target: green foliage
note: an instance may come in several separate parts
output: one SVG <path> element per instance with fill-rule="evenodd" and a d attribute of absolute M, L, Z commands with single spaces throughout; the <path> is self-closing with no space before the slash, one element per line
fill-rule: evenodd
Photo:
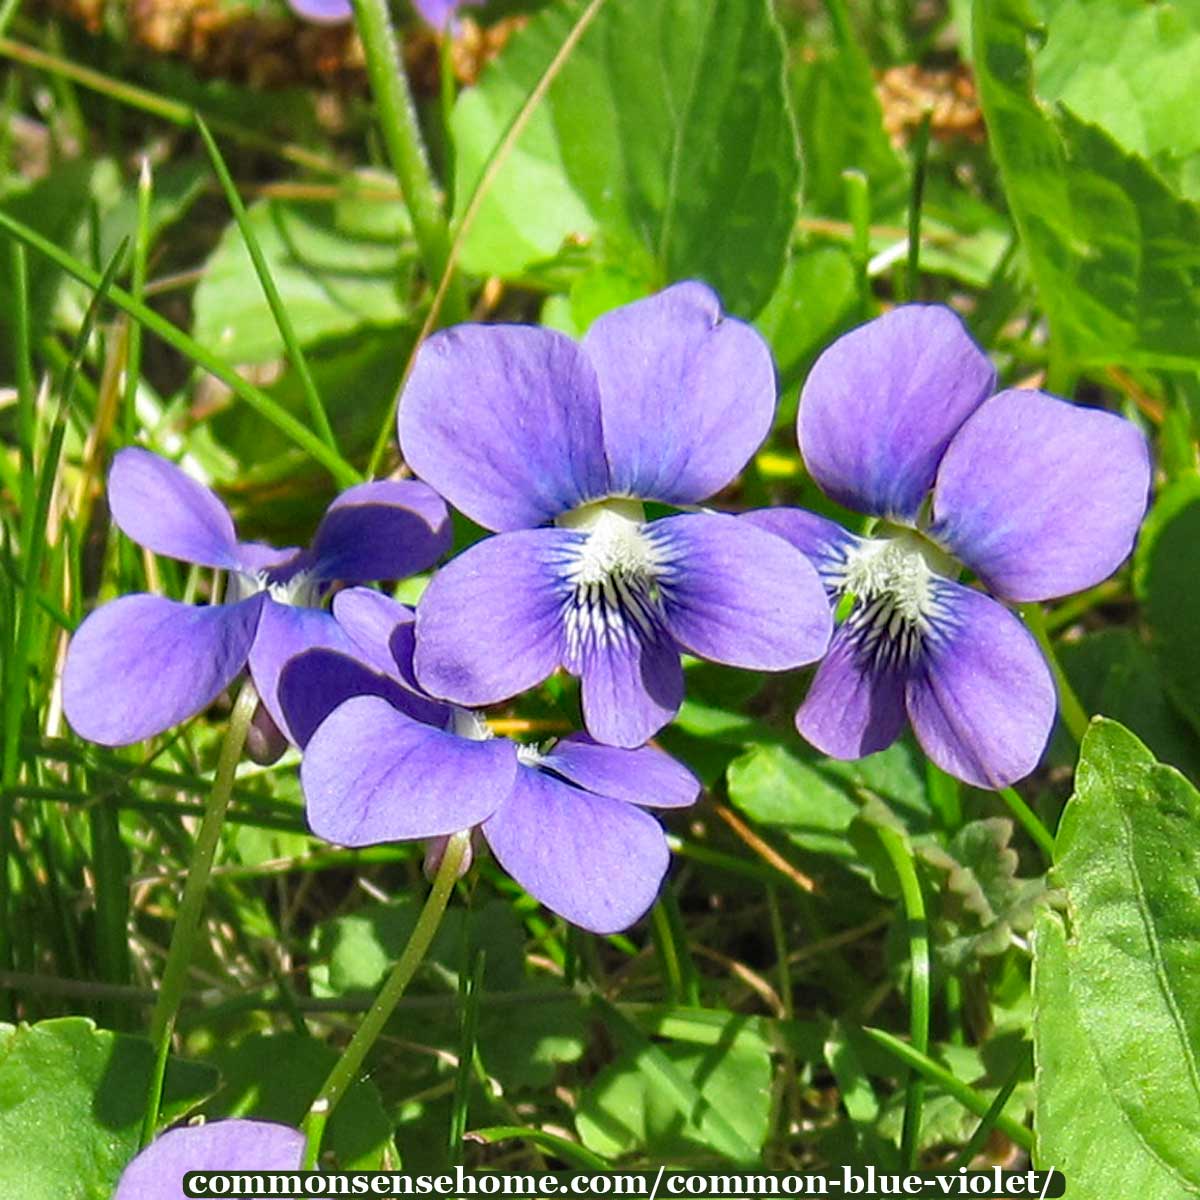
<path fill-rule="evenodd" d="M 1067 108 L 1052 116 L 1039 104 L 1029 41 L 1034 22 L 1026 0 L 979 0 L 974 13 L 975 63 L 982 104 L 1009 205 L 1061 355 L 1075 364 L 1103 365 L 1115 362 L 1154 366 L 1194 366 L 1200 359 L 1200 209 L 1174 192 L 1149 163 Z"/>
<path fill-rule="evenodd" d="M 1137 551 L 1136 572 L 1139 593 L 1143 597 L 1152 646 L 1170 697 L 1195 730 L 1200 734 L 1200 613 L 1195 605 L 1183 599 L 1193 587 L 1200 565 L 1200 478 L 1193 474 L 1180 478 L 1159 496 L 1149 517 Z"/>
<path fill-rule="evenodd" d="M 85 1017 L 68 1017 L 44 1021 L 32 1026 L 0 1026 L 0 1195 L 36 1200 L 108 1200 L 123 1167 L 136 1151 L 146 1095 L 149 1090 L 154 1053 L 149 1040 L 101 1030 Z M 168 1063 L 162 1112 L 164 1122 L 177 1121 L 201 1103 L 217 1086 L 217 1072 L 198 1063 L 173 1059 Z"/>
<path fill-rule="evenodd" d="M 1038 1048 L 1038 1155 L 1041 1166 L 1057 1165 L 1077 1181 L 1083 1196 L 1111 1195 L 1115 1180 L 1156 1184 L 1142 1194 L 1167 1197 L 1195 1193 L 1200 1186 L 1200 1077 L 1200 955 L 1193 933 L 1200 918 L 1200 793 L 1174 769 L 1160 765 L 1139 741 L 1113 721 L 1094 722 L 1082 746 L 1075 793 L 1063 817 L 1057 840 L 1055 876 L 1067 892 L 1068 920 L 1046 915 L 1038 926 L 1035 1030 Z M 1076 1106 L 1085 1089 L 1094 1097 L 1087 1105 Z"/>
<path fill-rule="evenodd" d="M 404 222 L 400 204 L 346 198 L 337 204 L 301 205 L 272 200 L 260 201 L 248 209 L 248 219 L 303 347 L 367 329 L 400 325 L 410 315 L 402 301 L 405 272 L 412 269 L 413 256 L 398 257 L 397 227 Z M 283 355 L 284 344 L 236 225 L 230 225 L 209 260 L 195 294 L 193 333 L 197 340 L 233 362 L 250 364 L 270 361 Z"/>
<path fill-rule="evenodd" d="M 464 267 L 515 279 L 540 273 L 568 239 L 599 239 L 601 258 L 635 270 L 648 292 L 668 281 L 697 276 L 716 286 L 730 312 L 750 317 L 766 303 L 779 277 L 795 217 L 800 172 L 795 130 L 787 101 L 782 41 L 767 0 L 728 5 L 717 0 L 650 0 L 608 4 L 587 31 L 491 188 L 465 245 Z M 494 148 L 567 35 L 582 5 L 549 5 L 505 50 L 474 89 L 462 94 L 452 124 L 457 156 L 455 217 L 461 218 Z"/>

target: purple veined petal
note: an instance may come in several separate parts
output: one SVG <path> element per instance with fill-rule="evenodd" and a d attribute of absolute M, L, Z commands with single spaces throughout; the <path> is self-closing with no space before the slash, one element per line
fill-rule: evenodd
<path fill-rule="evenodd" d="M 428 568 L 450 548 L 453 532 L 446 504 L 428 485 L 415 480 L 381 481 L 368 482 L 347 489 L 332 502 L 318 528 L 311 547 L 314 577 L 324 580 L 338 580 L 351 583 L 404 578 Z"/>
<path fill-rule="evenodd" d="M 307 651 L 320 648 L 334 651 L 353 658 L 358 656 L 354 644 L 329 612 L 323 610 L 282 604 L 268 598 L 264 605 L 256 636 L 249 654 L 249 668 L 261 700 L 282 732 L 294 743 L 298 743 L 281 705 L 278 692 L 280 675 L 289 660 Z"/>
<path fill-rule="evenodd" d="M 801 395 L 798 419 L 799 447 L 808 470 L 825 493 L 838 502 L 858 511 L 913 520 L 933 483 L 939 462 L 954 433 L 994 388 L 994 369 L 952 310 L 943 306 L 904 305 L 842 336 L 820 356 L 810 372 Z"/>
<path fill-rule="evenodd" d="M 412 0 L 414 9 L 425 23 L 437 31 L 444 30 L 453 20 L 460 8 L 481 4 L 484 0 Z"/>
<path fill-rule="evenodd" d="M 381 698 L 360 695 L 343 703 L 322 723 L 309 742 L 300 768 L 309 824 L 315 835 L 340 845 L 357 846 L 430 837 L 452 833 L 478 825 L 499 808 L 513 788 L 517 771 L 516 746 L 505 739 L 476 741 L 410 720 Z"/>
<path fill-rule="evenodd" d="M 701 782 L 688 769 L 665 752 L 651 745 L 630 749 L 599 744 L 586 734 L 578 733 L 559 740 L 542 759 L 543 766 L 587 791 L 613 799 L 653 808 L 678 808 L 691 806 L 699 798 Z"/>
<path fill-rule="evenodd" d="M 584 628 L 576 645 L 568 641 L 565 663 L 568 670 L 580 678 L 583 716 L 588 733 L 600 743 L 625 748 L 640 747 L 675 717 L 684 696 L 683 674 L 678 645 L 656 616 L 646 615 L 646 629 L 627 615 L 621 623 L 606 625 L 598 635 L 595 628 Z"/>
<path fill-rule="evenodd" d="M 678 504 L 698 502 L 714 494 L 736 477 L 769 431 L 777 403 L 776 377 L 770 349 L 752 326 L 722 314 L 719 299 L 711 289 L 699 282 L 685 282 L 599 317 L 582 343 L 599 379 L 605 446 L 612 475 L 612 492 Z"/>
<path fill-rule="evenodd" d="M 387 674 L 376 671 L 363 661 L 335 651 L 319 648 L 304 652 L 288 660 L 281 671 L 277 692 L 279 705 L 286 717 L 291 735 L 297 745 L 304 749 L 323 721 L 344 702 L 356 696 L 374 696 L 382 698 L 403 714 L 418 722 L 444 728 L 452 715 L 450 706 L 432 700 L 409 689 Z"/>
<path fill-rule="evenodd" d="M 933 532 L 996 593 L 1016 602 L 1043 600 L 1070 594 L 1101 582 L 1129 556 L 1148 501 L 1151 473 L 1147 440 L 1133 424 L 1113 414 L 1079 407 L 1037 390 L 1007 390 L 991 398 L 963 425 L 945 453 L 934 490 Z"/>
<path fill-rule="evenodd" d="M 306 1139 L 298 1129 L 272 1122 L 237 1118 L 171 1129 L 159 1136 L 130 1162 L 119 1181 L 112 1200 L 184 1200 L 183 1177 L 191 1171 L 297 1171 L 302 1164 Z"/>
<path fill-rule="evenodd" d="M 436 573 L 418 604 L 415 630 L 416 644 L 414 664 L 417 680 L 428 693 L 466 706 L 481 706 L 507 699 L 541 682 L 557 668 L 562 656 L 562 610 L 565 598 L 563 562 L 581 535 L 565 530 L 550 528 L 499 534 L 470 546 Z"/>
<path fill-rule="evenodd" d="M 392 650 L 392 637 L 402 629 L 411 630 L 415 617 L 414 610 L 388 596 L 369 588 L 355 587 L 340 591 L 333 598 L 332 611 L 335 618 L 354 643 L 361 655 L 377 670 L 387 674 L 393 674 L 399 669 Z M 406 683 L 415 683 L 405 678 Z M 406 665 L 411 668 L 411 661 Z"/>
<path fill-rule="evenodd" d="M 524 889 L 569 922 L 601 935 L 628 928 L 652 906 L 669 866 L 669 853 L 662 828 L 653 817 L 625 802 L 591 794 L 532 767 L 522 766 L 509 799 L 483 824 L 483 832 L 497 861 Z"/>
<path fill-rule="evenodd" d="M 828 653 L 819 665 L 807 695 L 796 714 L 796 727 L 800 734 L 822 753 L 841 759 L 855 759 L 881 750 L 892 744 L 903 730 L 906 723 L 903 676 L 897 672 L 875 670 L 864 662 L 852 629 L 844 623 L 835 631 Z"/>
<path fill-rule="evenodd" d="M 318 24 L 332 25 L 345 23 L 353 19 L 353 9 L 350 0 L 288 0 L 289 6 L 295 15 L 304 20 Z"/>
<path fill-rule="evenodd" d="M 941 769 L 975 786 L 994 789 L 1010 785 L 1035 769 L 1052 731 L 1057 706 L 1053 677 L 1036 643 L 1019 619 L 996 601 L 978 591 L 943 580 L 936 590 L 936 613 L 921 656 L 906 685 L 907 708 L 917 738 L 925 752 Z"/>
<path fill-rule="evenodd" d="M 664 518 L 646 527 L 662 563 L 659 576 L 666 626 L 681 647 L 708 660 L 750 669 L 785 670 L 817 660 L 827 648 L 834 629 L 829 601 L 816 569 L 806 556 L 781 537 L 726 514 L 702 513 Z"/>
<path fill-rule="evenodd" d="M 108 502 L 114 523 L 132 540 L 154 552 L 197 565 L 228 569 L 239 567 L 235 526 L 227 508 L 209 488 L 188 476 L 173 463 L 139 447 L 127 447 L 114 456 L 108 479 Z"/>
<path fill-rule="evenodd" d="M 739 513 L 737 519 L 757 526 L 787 541 L 807 557 L 816 569 L 832 599 L 840 592 L 842 576 L 852 553 L 862 540 L 835 522 L 804 509 L 781 506 Z"/>
<path fill-rule="evenodd" d="M 506 531 L 537 526 L 587 501 L 607 495 L 610 490 L 601 424 L 599 392 L 594 370 L 578 345 L 565 335 L 548 329 L 511 325 L 462 325 L 436 334 L 423 344 L 401 400 L 398 423 L 402 453 L 413 470 L 466 515 L 491 530 Z"/>
<path fill-rule="evenodd" d="M 158 734 L 206 709 L 245 667 L 260 619 L 263 597 L 257 596 L 233 605 L 195 606 L 156 596 L 139 594 L 121 597 L 97 609 L 82 623 L 70 641 L 63 676 L 64 714 L 78 735 L 103 745 L 127 745 Z"/>

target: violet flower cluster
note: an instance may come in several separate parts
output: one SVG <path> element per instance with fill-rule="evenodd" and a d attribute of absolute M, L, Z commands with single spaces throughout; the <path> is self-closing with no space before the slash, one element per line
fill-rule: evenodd
<path fill-rule="evenodd" d="M 855 758 L 886 748 L 910 721 L 923 750 L 938 766 L 961 780 L 986 788 L 1004 787 L 1034 770 L 1049 739 L 1056 711 L 1055 684 L 1041 651 L 1021 620 L 1003 602 L 1045 601 L 1087 588 L 1109 576 L 1129 554 L 1148 502 L 1150 466 L 1146 439 L 1129 421 L 1030 389 L 995 390 L 995 370 L 952 311 L 940 306 L 907 305 L 850 332 L 823 353 L 808 376 L 799 407 L 798 434 L 804 464 L 825 494 L 842 505 L 878 519 L 869 536 L 857 536 L 812 512 L 784 507 L 748 513 L 742 518 L 786 538 L 815 562 L 834 606 L 849 605 L 795 720 L 802 736 L 835 758 Z M 978 577 L 982 590 L 958 582 L 964 566 Z"/>
<path fill-rule="evenodd" d="M 777 386 L 769 347 L 750 326 L 724 315 L 708 287 L 686 282 L 600 317 L 580 343 L 544 327 L 463 325 L 434 335 L 421 349 L 399 409 L 400 448 L 418 480 L 361 484 L 334 500 L 309 549 L 283 551 L 237 541 L 230 515 L 212 492 L 143 450 L 122 451 L 110 475 L 109 500 L 117 526 L 151 550 L 228 573 L 225 603 L 196 607 L 153 596 L 125 596 L 89 616 L 71 642 L 64 679 L 65 710 L 77 733 L 111 745 L 141 740 L 203 709 L 247 666 L 266 707 L 303 754 L 301 776 L 312 831 L 342 845 L 445 837 L 469 828 L 522 887 L 570 922 L 604 934 L 629 926 L 654 902 L 670 858 L 661 824 L 646 810 L 688 807 L 700 791 L 692 773 L 647 742 L 677 713 L 684 694 L 683 654 L 737 667 L 776 672 L 819 663 L 796 725 L 821 752 L 852 758 L 887 747 L 909 721 L 930 759 L 958 778 L 984 787 L 1004 787 L 1036 767 L 1055 719 L 1055 684 L 1039 648 L 1009 604 L 1057 597 L 1099 583 L 1127 557 L 1147 503 L 1150 472 L 1146 441 L 1130 422 L 1029 389 L 997 392 L 991 365 L 949 308 L 906 305 L 843 336 L 818 359 L 801 394 L 798 438 L 807 469 L 830 498 L 873 519 L 862 535 L 802 509 L 776 508 L 734 515 L 702 506 L 735 479 L 773 426 Z M 579 679 L 585 731 L 539 747 L 494 737 L 477 709 L 518 696 L 561 668 Z M 360 583 L 401 578 L 432 566 L 450 544 L 444 498 L 489 532 L 435 573 L 414 612 Z"/>

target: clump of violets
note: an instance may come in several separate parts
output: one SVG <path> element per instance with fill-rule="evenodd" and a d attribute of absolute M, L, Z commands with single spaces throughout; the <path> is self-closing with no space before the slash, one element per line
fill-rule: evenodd
<path fill-rule="evenodd" d="M 1146 440 L 1128 420 L 1029 389 L 995 391 L 995 370 L 952 311 L 943 306 L 907 305 L 850 332 L 822 353 L 803 387 L 798 416 L 798 438 L 806 468 L 831 500 L 877 519 L 866 537 L 801 509 L 778 508 L 746 513 L 743 519 L 788 539 L 814 561 L 841 621 L 795 720 L 800 733 L 825 754 L 852 759 L 887 747 L 910 721 L 919 743 L 936 765 L 968 783 L 995 789 L 1020 779 L 1038 765 L 1057 711 L 1054 682 L 1040 649 L 1019 618 L 1004 603 L 1045 601 L 1091 587 L 1109 576 L 1128 556 L 1148 502 L 1150 467 Z M 958 582 L 967 567 L 985 591 Z"/>
<path fill-rule="evenodd" d="M 101 606 L 82 623 L 70 642 L 63 677 L 64 713 L 77 734 L 104 745 L 127 745 L 155 735 L 205 709 L 247 666 L 266 710 L 284 733 L 290 732 L 276 696 L 280 668 L 295 655 L 317 646 L 351 650 L 351 644 L 323 603 L 333 584 L 399 579 L 429 567 L 448 549 L 452 534 L 446 506 L 427 486 L 416 481 L 378 481 L 354 486 L 337 496 L 324 515 L 310 547 L 279 549 L 238 540 L 230 513 L 215 494 L 168 461 L 140 448 L 127 448 L 115 457 L 108 480 L 108 499 L 114 523 L 133 540 L 156 553 L 225 572 L 225 601 L 199 606 L 147 594 L 126 595 Z"/>
<path fill-rule="evenodd" d="M 419 691 L 412 671 L 413 612 L 374 591 L 352 588 L 335 597 L 334 613 L 358 648 L 353 656 L 320 649 L 300 656 L 284 669 L 280 697 L 304 750 L 301 771 L 309 828 L 322 839 L 348 846 L 420 839 L 436 841 L 463 830 L 477 829 L 502 867 L 529 893 L 570 922 L 597 933 L 612 933 L 632 925 L 653 903 L 669 865 L 669 851 L 661 824 L 643 808 L 679 808 L 693 804 L 700 785 L 688 770 L 654 747 L 621 750 L 577 733 L 540 748 L 493 736 L 486 723 L 473 711 L 433 700 Z"/>
<path fill-rule="evenodd" d="M 292 1127 L 272 1122 L 238 1118 L 174 1128 L 161 1135 L 135 1157 L 122 1173 L 112 1200 L 185 1200 L 183 1181 L 186 1174 L 195 1171 L 276 1171 L 299 1170 L 304 1156 L 305 1136 Z"/>
<path fill-rule="evenodd" d="M 698 510 L 648 520 L 644 502 L 693 509 L 733 480 L 768 433 L 776 407 L 776 381 L 770 350 L 752 327 L 723 315 L 713 291 L 692 281 L 599 317 L 580 344 L 550 328 L 463 325 L 437 334 L 423 346 L 402 399 L 398 426 L 402 451 L 413 470 L 474 521 L 495 533 L 451 560 L 432 581 L 417 609 L 415 673 L 423 689 L 465 707 L 497 703 L 538 684 L 560 666 L 581 679 L 584 724 L 596 740 L 626 748 L 640 745 L 674 717 L 684 696 L 681 652 L 743 668 L 776 671 L 812 662 L 825 651 L 833 627 L 821 583 L 809 560 L 784 541 L 726 514 Z"/>
<path fill-rule="evenodd" d="M 332 25 L 344 23 L 352 19 L 353 9 L 350 0 L 288 0 L 289 6 L 298 17 L 314 23 Z M 441 31 L 451 26 L 459 8 L 481 4 L 484 0 L 411 0 L 413 9 L 423 22 L 436 31 Z"/>

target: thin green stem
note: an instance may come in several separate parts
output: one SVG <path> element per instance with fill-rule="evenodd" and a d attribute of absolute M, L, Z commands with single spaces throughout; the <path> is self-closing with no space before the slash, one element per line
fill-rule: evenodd
<path fill-rule="evenodd" d="M 447 270 L 450 258 L 450 236 L 447 221 L 420 131 L 415 105 L 401 61 L 387 0 L 352 0 L 358 32 L 363 45 L 369 81 L 379 114 L 381 129 L 388 155 L 412 219 L 415 236 L 430 282 L 439 280 Z M 450 325 L 467 319 L 466 295 L 459 278 L 451 281 L 443 307 L 446 320 Z"/>
<path fill-rule="evenodd" d="M 134 303 L 143 304 L 144 300 L 149 252 L 151 207 L 153 194 L 153 182 L 149 158 L 144 156 L 140 167 L 137 191 L 137 219 L 134 241 L 130 293 Z M 130 319 L 126 349 L 123 431 L 126 443 L 132 444 L 136 437 L 137 422 L 136 405 L 141 373 L 143 334 L 142 324 Z"/>
<path fill-rule="evenodd" d="M 908 215 L 908 234 L 906 280 L 906 299 L 910 301 L 917 300 L 919 293 L 921 236 L 920 228 L 929 139 L 933 109 L 926 109 L 913 138 L 912 147 L 913 167 Z"/>
<path fill-rule="evenodd" d="M 142 1125 L 141 1143 L 144 1147 L 153 1137 L 157 1124 L 167 1056 L 174 1027 L 186 987 L 187 977 L 200 927 L 206 894 L 226 813 L 232 795 L 234 780 L 258 697 L 252 682 L 247 680 L 239 691 L 220 750 L 215 777 L 195 844 L 168 951 L 167 959 L 150 1022 L 150 1037 L 156 1048 L 156 1065 Z"/>
<path fill-rule="evenodd" d="M 928 1051 L 931 995 L 931 970 L 928 927 L 923 895 L 910 850 L 902 836 L 894 830 L 883 826 L 876 826 L 876 832 L 897 876 L 907 917 L 910 952 L 910 1037 L 913 1050 L 924 1057 Z M 911 1072 L 907 1082 L 900 1155 L 907 1170 L 915 1167 L 924 1096 L 924 1076 Z"/>
<path fill-rule="evenodd" d="M 318 1161 L 325 1128 L 336 1107 L 359 1074 L 366 1055 L 379 1037 L 426 954 L 441 921 L 469 845 L 470 832 L 464 831 L 449 837 L 429 894 L 407 943 L 390 975 L 349 1043 L 322 1086 L 302 1124 L 307 1140 L 304 1166 L 313 1169 Z"/>
<path fill-rule="evenodd" d="M 1020 1056 L 1008 1079 L 998 1092 L 970 1138 L 946 1170 L 953 1171 L 966 1167 L 982 1149 L 992 1130 L 997 1124 L 1009 1099 L 1023 1075 L 1032 1063 L 1033 1047 L 1031 1042 Z"/>
<path fill-rule="evenodd" d="M 1020 610 L 1027 626 L 1041 647 L 1054 675 L 1058 696 L 1060 714 L 1065 725 L 1076 742 L 1081 742 L 1089 724 L 1089 716 L 1078 698 L 1061 666 L 1046 626 L 1045 613 L 1040 604 L 1035 602 L 1021 605 Z"/>
<path fill-rule="evenodd" d="M 856 279 L 859 312 L 862 319 L 866 320 L 870 315 L 872 294 L 868 271 L 870 256 L 870 224 L 871 212 L 869 182 L 863 171 L 851 168 L 841 172 L 848 215 L 852 231 L 851 253 Z"/>
<path fill-rule="evenodd" d="M 999 794 L 1013 815 L 1037 845 L 1048 863 L 1053 861 L 1055 838 L 1038 816 L 1012 787 L 999 789 Z"/>
<path fill-rule="evenodd" d="M 969 1111 L 982 1118 L 987 1117 L 991 1108 L 989 1100 L 923 1052 L 917 1052 L 914 1047 L 882 1029 L 863 1027 L 863 1033 L 892 1056 L 942 1089 Z M 1033 1147 L 1032 1131 L 1002 1112 L 993 1118 L 994 1125 L 1017 1145 L 1028 1151 Z"/>
<path fill-rule="evenodd" d="M 361 481 L 358 472 L 272 397 L 243 378 L 233 367 L 119 287 L 113 285 L 108 289 L 106 298 L 176 350 L 227 385 L 232 392 L 282 432 L 328 470 L 342 487 Z M 53 262 L 70 275 L 94 290 L 100 288 L 100 275 L 25 224 L 0 210 L 0 229 Z"/>
<path fill-rule="evenodd" d="M 505 164 L 554 81 L 607 0 L 590 0 L 580 15 L 489 156 L 455 229 L 445 268 L 439 281 L 423 325 L 409 356 L 392 404 L 380 429 L 368 463 L 368 476 L 377 471 L 395 430 L 396 415 L 404 387 L 415 363 L 418 351 L 431 332 L 439 326 L 456 278 L 456 266 L 470 232 L 486 198 Z M 453 323 L 453 318 L 447 316 L 445 323 Z"/>
<path fill-rule="evenodd" d="M 302 349 L 292 321 L 277 288 L 237 188 L 216 142 L 204 119 L 196 113 L 195 122 L 206 148 L 211 164 L 225 194 L 284 344 L 291 364 L 296 373 L 304 393 L 310 418 L 319 435 L 332 450 L 337 451 L 337 443 L 316 384 Z"/>

